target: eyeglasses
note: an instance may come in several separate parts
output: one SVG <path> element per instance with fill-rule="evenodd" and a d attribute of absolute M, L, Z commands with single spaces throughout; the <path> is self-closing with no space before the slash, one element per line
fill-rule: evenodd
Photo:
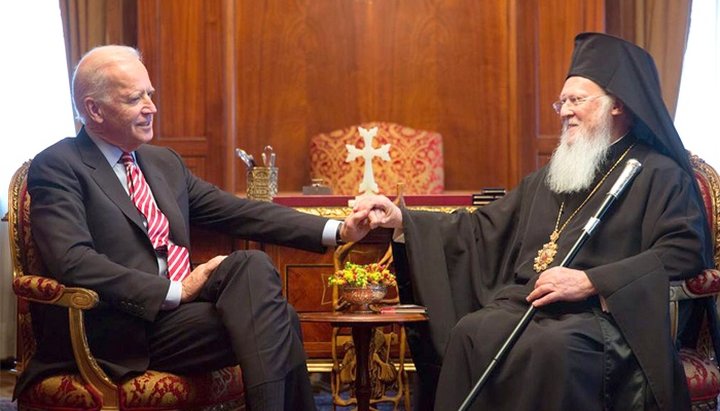
<path fill-rule="evenodd" d="M 552 106 L 556 113 L 560 114 L 562 109 L 565 104 L 567 104 L 571 107 L 577 107 L 590 101 L 601 97 L 608 96 L 605 94 L 600 95 L 584 97 L 569 96 L 559 100 L 553 103 Z"/>

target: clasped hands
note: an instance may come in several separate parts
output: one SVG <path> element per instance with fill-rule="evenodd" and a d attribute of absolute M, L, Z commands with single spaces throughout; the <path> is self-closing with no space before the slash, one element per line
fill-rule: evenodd
<path fill-rule="evenodd" d="M 391 228 L 402 228 L 402 214 L 398 206 L 383 195 L 365 194 L 356 199 L 352 212 L 344 221 L 343 228 L 341 233 L 343 240 L 352 241 L 356 241 L 362 238 L 372 229 L 380 227 Z M 344 237 L 347 231 L 348 238 Z"/>
<path fill-rule="evenodd" d="M 553 267 L 540 274 L 533 290 L 527 297 L 527 301 L 538 307 L 560 301 L 581 301 L 598 293 L 584 271 L 563 267 Z M 378 195 L 362 195 L 356 202 L 351 214 L 345 220 L 341 234 L 342 238 L 347 241 L 357 241 L 366 235 L 370 230 L 378 227 L 395 228 L 402 228 L 402 213 L 398 206 L 391 202 L 387 197 Z"/>

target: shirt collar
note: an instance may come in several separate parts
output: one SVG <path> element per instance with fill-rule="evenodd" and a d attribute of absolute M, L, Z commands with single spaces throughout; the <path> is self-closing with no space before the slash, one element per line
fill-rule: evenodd
<path fill-rule="evenodd" d="M 124 151 L 113 145 L 98 137 L 87 134 L 90 138 L 96 145 L 100 150 L 110 165 L 113 166 L 118 163 Z M 134 160 L 136 161 L 135 152 L 129 153 L 132 155 Z"/>

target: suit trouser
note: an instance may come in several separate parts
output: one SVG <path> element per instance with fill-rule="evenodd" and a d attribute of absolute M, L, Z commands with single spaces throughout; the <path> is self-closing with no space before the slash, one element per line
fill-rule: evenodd
<path fill-rule="evenodd" d="M 151 325 L 150 336 L 150 368 L 172 372 L 187 373 L 216 369 L 240 363 L 247 392 L 264 384 L 284 381 L 284 401 L 286 406 L 296 410 L 315 409 L 306 366 L 299 321 L 296 312 L 283 296 L 280 276 L 267 255 L 258 251 L 237 251 L 228 256 L 209 278 L 196 301 L 181 305 L 176 309 L 162 312 Z"/>

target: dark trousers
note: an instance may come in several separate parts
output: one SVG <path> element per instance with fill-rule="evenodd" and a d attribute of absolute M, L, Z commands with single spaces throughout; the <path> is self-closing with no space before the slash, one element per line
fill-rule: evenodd
<path fill-rule="evenodd" d="M 247 395 L 248 409 L 278 409 L 257 398 L 269 396 L 274 404 L 284 403 L 284 408 L 290 410 L 315 410 L 314 402 L 306 366 L 299 321 L 296 312 L 283 296 L 280 277 L 267 255 L 258 251 L 238 251 L 227 257 L 210 277 L 196 301 L 181 305 L 176 309 L 162 312 L 150 326 L 150 368 L 177 373 L 188 373 L 213 370 L 238 363 L 241 367 Z M 252 401 L 253 392 L 258 393 L 265 389 L 264 393 Z M 280 392 L 268 392 L 268 387 Z"/>

